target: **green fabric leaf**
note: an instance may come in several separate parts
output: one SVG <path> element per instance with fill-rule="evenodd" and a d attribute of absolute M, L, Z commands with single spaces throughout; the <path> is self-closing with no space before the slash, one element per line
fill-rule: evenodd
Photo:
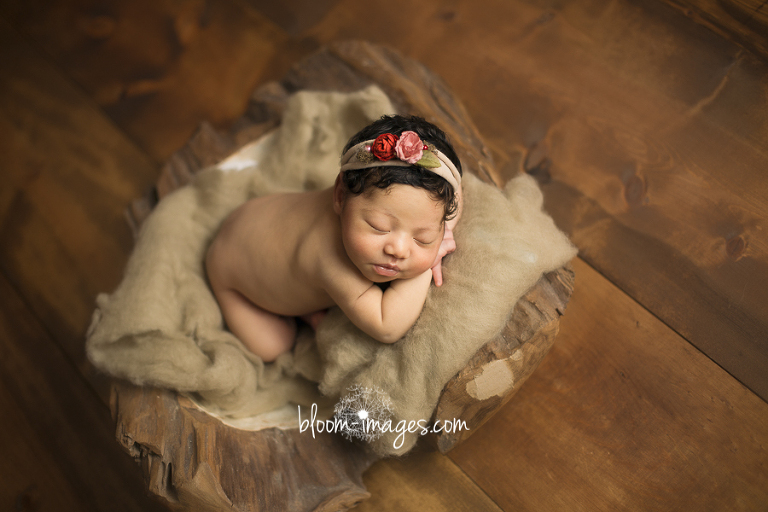
<path fill-rule="evenodd" d="M 431 152 L 425 151 L 422 157 L 416 164 L 426 168 L 436 168 L 440 167 L 441 163 L 439 159 L 433 154 Z"/>

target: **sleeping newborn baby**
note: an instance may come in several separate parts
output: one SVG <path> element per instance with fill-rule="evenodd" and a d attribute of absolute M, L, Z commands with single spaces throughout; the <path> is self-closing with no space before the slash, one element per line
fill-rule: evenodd
<path fill-rule="evenodd" d="M 420 314 L 433 278 L 437 286 L 442 284 L 441 259 L 456 248 L 452 232 L 461 212 L 461 164 L 442 130 L 418 117 L 386 116 L 359 131 L 344 147 L 340 172 L 333 187 L 318 191 L 263 196 L 248 201 L 227 217 L 209 248 L 205 262 L 208 278 L 229 330 L 266 363 L 292 348 L 296 333 L 296 316 L 315 326 L 326 309 L 336 304 L 363 332 L 384 343 L 395 343 L 410 329 Z"/>

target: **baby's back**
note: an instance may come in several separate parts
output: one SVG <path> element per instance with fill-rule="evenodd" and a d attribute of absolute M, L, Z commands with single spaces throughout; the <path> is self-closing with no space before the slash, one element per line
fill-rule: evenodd
<path fill-rule="evenodd" d="M 335 239 L 340 240 L 337 217 L 333 211 L 331 190 L 315 192 L 273 195 L 252 199 L 233 212 L 224 222 L 209 249 L 206 262 L 209 281 L 214 290 L 221 289 L 235 290 L 261 308 L 280 315 L 298 316 L 329 307 L 334 304 L 319 283 L 319 263 Z"/>

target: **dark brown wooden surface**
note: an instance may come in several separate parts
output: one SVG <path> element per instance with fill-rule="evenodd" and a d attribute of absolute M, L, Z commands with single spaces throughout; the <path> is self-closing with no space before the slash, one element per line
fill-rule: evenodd
<path fill-rule="evenodd" d="M 94 102 L 153 157 L 163 160 L 184 143 L 203 119 L 218 124 L 240 116 L 250 93 L 263 76 L 264 70 L 287 39 L 285 34 L 265 17 L 237 2 L 150 0 L 104 3 L 92 0 L 4 0 L 7 17 L 27 33 L 43 51 L 92 97 Z M 227 58 L 228 65 L 222 65 L 221 58 Z"/>
<path fill-rule="evenodd" d="M 16 30 L 0 19 L 0 45 L 2 52 L 0 63 L 0 151 L 3 156 L 3 182 L 0 204 L 0 267 L 47 328 L 54 332 L 68 355 L 75 360 L 83 360 L 83 333 L 92 315 L 95 293 L 116 287 L 133 242 L 130 231 L 125 224 L 121 207 L 143 192 L 156 179 L 158 167 L 121 132 L 85 94 L 42 55 L 31 47 Z"/>
<path fill-rule="evenodd" d="M 372 497 L 362 502 L 354 511 L 362 512 L 431 511 L 460 511 L 499 512 L 504 511 L 459 467 L 448 458 L 435 452 L 422 451 L 419 447 L 401 459 L 392 459 L 375 464 L 366 474 L 364 481 Z"/>
<path fill-rule="evenodd" d="M 73 389 L 99 388 L 82 359 L 82 341 L 96 292 L 114 289 L 132 242 L 121 211 L 156 179 L 162 163 L 205 118 L 219 126 L 238 117 L 253 85 L 282 77 L 293 62 L 328 41 L 356 36 L 387 44 L 437 71 L 460 98 L 495 157 L 499 184 L 524 167 L 543 182 L 547 207 L 578 244 L 583 258 L 576 268 L 578 277 L 594 272 L 580 295 L 580 278 L 554 350 L 500 415 L 472 435 L 460 456 L 420 455 L 375 464 L 363 480 L 373 495 L 368 510 L 451 510 L 453 502 L 479 510 L 540 510 L 564 504 L 560 510 L 669 510 L 663 498 L 680 510 L 767 510 L 764 434 L 754 426 L 768 424 L 765 402 L 738 384 L 742 381 L 766 398 L 766 182 L 768 130 L 765 60 L 728 32 L 697 22 L 666 2 L 522 1 L 389 2 L 373 5 L 347 0 L 323 2 L 310 19 L 290 20 L 254 1 L 128 2 L 2 0 L 0 6 L 0 146 L 4 155 L 0 204 L 0 268 L 13 293 L 3 293 L 2 403 L 9 407 L 0 424 L 4 450 L 19 463 L 3 462 L 2 509 L 45 510 L 77 509 L 90 496 L 84 510 L 114 510 L 97 500 L 128 495 L 126 510 L 144 510 L 141 491 L 127 483 L 121 487 L 85 476 L 84 465 L 135 482 L 140 472 L 99 440 L 113 437 L 98 393 L 76 393 L 80 415 L 71 415 Z M 47 457 L 46 471 L 24 460 L 26 448 Z M 45 366 L 37 353 L 65 354 Z M 81 436 L 80 451 L 58 446 Z M 302 12 L 303 0 L 295 0 L 283 12 Z M 6 356 L 35 347 L 25 360 Z"/>
<path fill-rule="evenodd" d="M 768 405 L 729 375 L 582 261 L 578 259 L 575 266 L 578 284 L 563 321 L 560 336 L 540 370 L 534 373 L 512 403 L 483 427 L 487 435 L 473 436 L 448 455 L 504 510 L 663 510 L 667 511 L 716 510 L 765 510 L 768 499 L 768 430 L 766 424 Z M 490 458 L 485 456 L 506 446 L 504 453 Z"/>
<path fill-rule="evenodd" d="M 768 60 L 768 4 L 763 0 L 664 0 L 693 20 L 710 28 L 724 37 L 732 40 Z"/>
<path fill-rule="evenodd" d="M 0 276 L 0 354 L 0 403 L 3 407 L 0 423 L 0 447 L 3 453 L 0 504 L 1 510 L 156 511 L 164 510 L 149 498 L 133 461 L 115 444 L 113 424 L 109 411 L 41 325 L 4 276 Z"/>

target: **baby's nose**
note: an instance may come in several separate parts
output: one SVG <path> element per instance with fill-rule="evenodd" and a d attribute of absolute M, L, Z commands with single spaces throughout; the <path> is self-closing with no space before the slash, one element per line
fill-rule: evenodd
<path fill-rule="evenodd" d="M 387 242 L 385 246 L 385 253 L 396 258 L 401 259 L 406 258 L 408 254 L 407 245 L 405 237 L 399 236 L 392 236 Z"/>

